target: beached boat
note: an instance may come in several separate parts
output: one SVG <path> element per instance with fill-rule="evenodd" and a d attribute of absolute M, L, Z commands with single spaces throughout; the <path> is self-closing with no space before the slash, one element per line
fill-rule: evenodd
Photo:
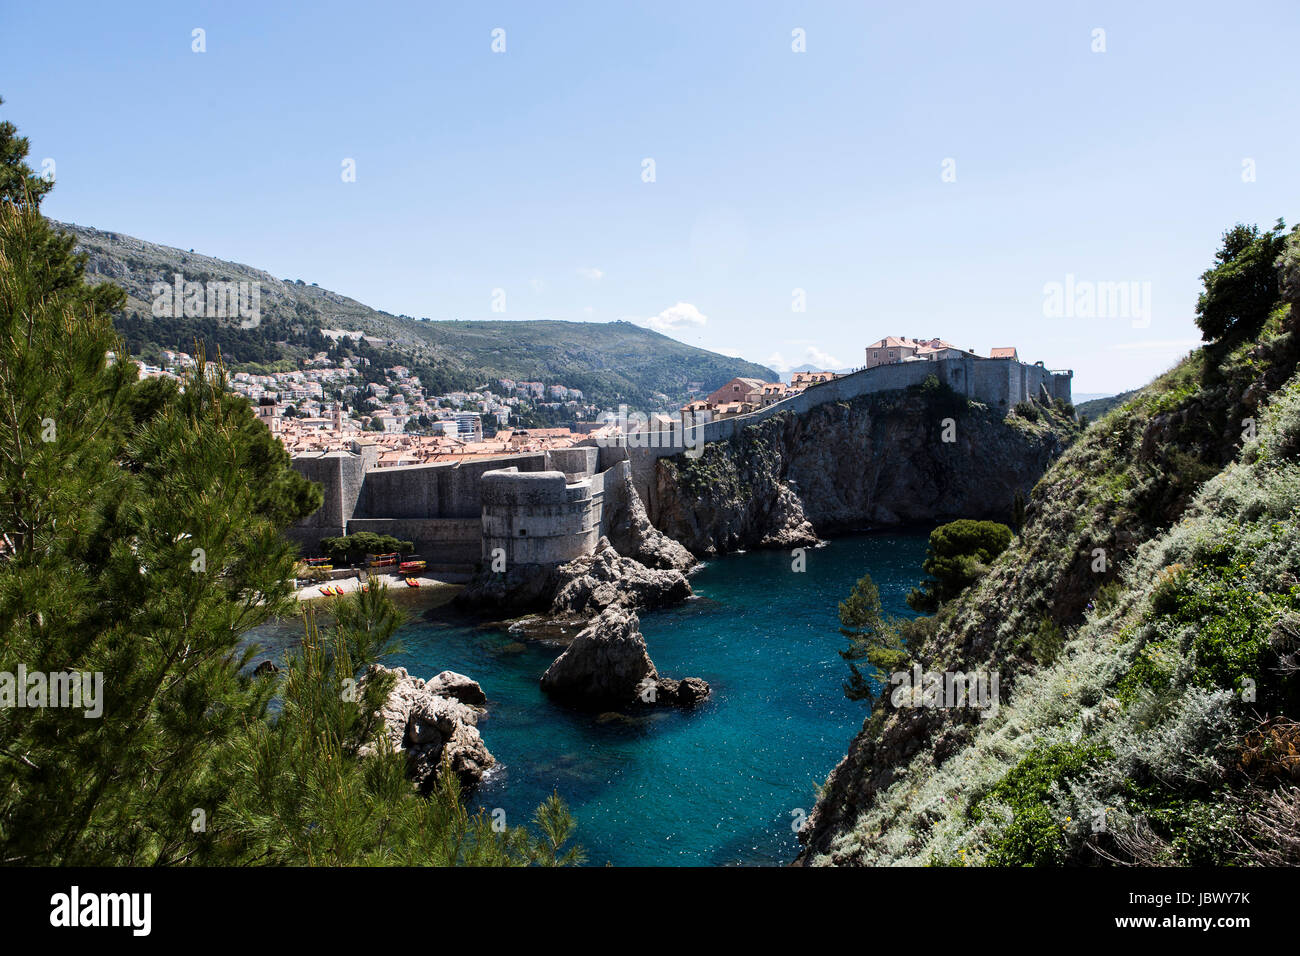
<path fill-rule="evenodd" d="M 413 578 L 406 578 L 405 580 L 407 585 L 410 587 L 416 588 L 420 587 L 420 582 Z"/>

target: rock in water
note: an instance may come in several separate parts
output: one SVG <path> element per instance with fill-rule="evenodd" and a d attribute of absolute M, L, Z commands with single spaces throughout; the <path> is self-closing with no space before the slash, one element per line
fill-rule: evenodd
<path fill-rule="evenodd" d="M 474 609 L 492 608 L 498 612 L 538 611 L 562 621 L 590 618 L 611 606 L 651 609 L 678 603 L 693 594 L 687 576 L 675 567 L 652 568 L 634 558 L 621 555 L 606 537 L 601 537 L 593 554 L 582 555 L 562 565 L 517 565 L 500 574 L 481 569 L 455 599 L 457 606 Z M 649 553 L 653 559 L 669 565 L 678 564 L 688 567 L 695 561 L 685 549 L 656 532 L 657 539 L 647 535 L 640 540 L 644 543 L 658 541 L 658 550 Z"/>
<path fill-rule="evenodd" d="M 511 614 L 523 611 L 542 610 L 549 606 L 554 594 L 554 568 L 548 565 L 520 564 L 511 566 L 506 572 L 492 572 L 489 566 L 481 567 L 452 601 L 455 606 L 474 612 L 490 609 L 498 613 Z"/>
<path fill-rule="evenodd" d="M 554 661 L 541 678 L 542 689 L 554 696 L 597 707 L 666 703 L 695 703 L 710 692 L 707 683 L 697 677 L 678 682 L 660 677 L 648 654 L 644 638 L 639 629 L 639 620 L 635 612 L 616 606 L 610 606 L 572 641 L 569 647 Z M 684 695 L 681 686 L 687 684 L 691 685 Z"/>
<path fill-rule="evenodd" d="M 464 704 L 480 707 L 486 704 L 487 697 L 477 682 L 466 676 L 450 671 L 443 671 L 426 683 L 426 690 L 435 695 L 454 699 Z"/>
<path fill-rule="evenodd" d="M 394 673 L 396 680 L 379 712 L 383 720 L 383 734 L 394 749 L 407 753 L 412 777 L 423 792 L 431 791 L 444 758 L 465 788 L 471 788 L 479 783 L 485 771 L 495 764 L 476 727 L 480 711 L 466 703 L 445 694 L 455 692 L 470 697 L 477 695 L 486 700 L 478 684 L 465 676 L 446 671 L 430 682 L 410 676 L 405 668 L 390 669 L 374 664 L 361 682 L 378 673 Z M 361 753 L 373 752 L 373 745 L 367 745 Z"/>
<path fill-rule="evenodd" d="M 601 538 L 594 553 L 577 558 L 558 568 L 556 574 L 558 585 L 551 609 L 551 614 L 559 617 L 592 616 L 612 607 L 652 609 L 680 602 L 690 597 L 692 592 L 689 582 L 681 571 L 673 569 L 654 570 L 631 558 L 621 556 L 606 538 Z"/>
<path fill-rule="evenodd" d="M 688 706 L 695 704 L 704 699 L 710 694 L 711 690 L 707 682 L 700 678 L 692 677 L 683 679 L 679 685 L 677 699 L 678 703 Z"/>

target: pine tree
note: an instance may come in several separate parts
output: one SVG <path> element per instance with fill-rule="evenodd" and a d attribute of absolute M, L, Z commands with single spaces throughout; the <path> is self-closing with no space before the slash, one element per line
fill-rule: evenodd
<path fill-rule="evenodd" d="M 136 379 L 134 364 L 108 359 L 123 352 L 111 320 L 124 295 L 110 284 L 87 286 L 71 237 L 59 236 L 38 212 L 47 188 L 24 163 L 27 145 L 8 124 L 0 124 L 0 638 L 0 693 L 26 693 L 5 674 L 92 675 L 103 682 L 80 706 L 0 706 L 0 862 L 23 864 L 158 865 L 211 862 L 364 862 L 528 863 L 570 858 L 553 838 L 572 829 L 563 812 L 541 839 L 519 828 L 502 833 L 463 810 L 451 773 L 434 801 L 418 797 L 397 754 L 362 757 L 361 742 L 375 733 L 375 683 L 362 703 L 341 698 L 339 688 L 380 653 L 401 621 L 385 593 L 344 602 L 328 639 L 308 621 L 306 640 L 282 679 L 248 674 L 255 649 L 243 643 L 248 630 L 297 607 L 290 591 L 297 551 L 280 532 L 320 506 L 322 492 L 291 469 L 287 454 L 240 397 L 227 393 L 223 368 L 202 356 L 183 386 Z"/>
<path fill-rule="evenodd" d="M 840 632 L 850 640 L 850 646 L 838 653 L 849 663 L 850 677 L 843 685 L 845 696 L 852 700 L 874 699 L 887 674 L 902 667 L 908 659 L 901 628 L 902 622 L 883 617 L 878 588 L 868 573 L 860 579 L 847 599 L 839 604 Z M 871 667 L 869 674 L 863 674 L 856 662 L 865 660 Z"/>
<path fill-rule="evenodd" d="M 553 796 L 539 808 L 534 818 L 540 837 L 522 826 L 497 830 L 482 812 L 472 815 L 465 809 L 457 776 L 445 765 L 429 798 L 417 797 L 405 773 L 405 756 L 392 752 L 377 731 L 376 713 L 391 687 L 391 679 L 374 673 L 358 684 L 355 678 L 393 648 L 392 637 L 403 620 L 382 585 L 333 603 L 335 623 L 323 633 L 310 610 L 306 615 L 303 647 L 289 656 L 279 684 L 280 712 L 274 722 L 256 722 L 239 760 L 242 779 L 219 816 L 219 853 L 234 862 L 268 862 L 298 865 L 551 865 L 581 862 L 582 850 L 564 846 L 573 835 L 574 822 L 562 802 Z"/>

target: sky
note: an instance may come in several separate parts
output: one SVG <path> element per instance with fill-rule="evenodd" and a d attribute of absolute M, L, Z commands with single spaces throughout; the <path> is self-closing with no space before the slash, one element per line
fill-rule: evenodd
<path fill-rule="evenodd" d="M 1300 25 L 1299 3 L 726 3 L 722 2 L 374 3 L 68 3 L 0 4 L 0 114 L 31 139 L 30 163 L 57 181 L 42 209 L 51 217 L 197 251 L 320 285 L 395 314 L 442 319 L 543 319 L 638 322 L 693 345 L 773 366 L 861 367 L 865 345 L 886 335 L 937 336 L 965 349 L 1016 346 L 1022 359 L 1075 370 L 1074 393 L 1111 393 L 1145 384 L 1197 344 L 1194 303 L 1223 231 L 1235 223 L 1300 222 L 1300 125 L 1292 80 Z"/>

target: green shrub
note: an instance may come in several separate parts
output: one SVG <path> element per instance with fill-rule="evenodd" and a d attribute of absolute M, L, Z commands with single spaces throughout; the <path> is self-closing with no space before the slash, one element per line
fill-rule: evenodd
<path fill-rule="evenodd" d="M 1040 416 L 1038 408 L 1036 404 L 1030 401 L 1021 401 L 1015 405 L 1013 411 L 1019 417 L 1032 422 L 1038 421 Z"/>
<path fill-rule="evenodd" d="M 348 536 L 323 538 L 320 543 L 321 549 L 338 565 L 356 564 L 367 554 L 380 554 L 391 553 L 408 554 L 414 550 L 414 542 L 401 540 L 389 535 L 381 535 L 370 532 L 358 532 Z"/>
<path fill-rule="evenodd" d="M 1114 757 L 1108 747 L 1058 744 L 1033 749 L 1003 776 L 971 809 L 970 816 L 976 823 L 994 816 L 989 803 L 996 801 L 1010 809 L 1012 817 L 993 846 L 987 862 L 998 866 L 1059 865 L 1065 862 L 1067 850 L 1063 827 L 1067 820 L 1059 818 L 1051 799 L 1052 788 L 1080 775 L 1102 761 Z"/>
<path fill-rule="evenodd" d="M 1145 688 L 1159 694 L 1168 691 L 1176 668 L 1178 648 L 1173 640 L 1152 642 L 1140 650 L 1133 664 L 1117 685 L 1116 696 L 1123 703 L 1130 704 L 1137 700 L 1141 689 Z"/>
<path fill-rule="evenodd" d="M 1259 333 L 1279 296 L 1279 271 L 1276 264 L 1283 254 L 1286 240 L 1284 223 L 1280 219 L 1272 230 L 1261 234 L 1257 226 L 1238 224 L 1223 234 L 1222 244 L 1215 256 L 1216 265 L 1202 274 L 1204 288 L 1196 307 L 1196 322 L 1206 342 L 1222 342 L 1230 345 L 1246 340 Z"/>
<path fill-rule="evenodd" d="M 955 419 L 965 411 L 968 405 L 968 400 L 947 384 L 942 382 L 934 375 L 930 375 L 919 385 L 908 386 L 910 391 L 917 391 L 921 394 L 928 413 L 936 420 L 950 417 Z"/>
<path fill-rule="evenodd" d="M 1011 529 L 997 522 L 962 519 L 937 527 L 930 535 L 927 554 L 922 570 L 931 577 L 909 593 L 907 600 L 910 607 L 921 613 L 934 613 L 941 603 L 951 600 L 985 574 L 990 563 L 1009 546 L 1012 539 Z"/>
<path fill-rule="evenodd" d="M 1055 660 L 1064 646 L 1066 638 L 1064 630 L 1047 615 L 1042 615 L 1038 627 L 1030 638 L 1030 648 L 1035 660 L 1046 666 L 1050 666 Z"/>

